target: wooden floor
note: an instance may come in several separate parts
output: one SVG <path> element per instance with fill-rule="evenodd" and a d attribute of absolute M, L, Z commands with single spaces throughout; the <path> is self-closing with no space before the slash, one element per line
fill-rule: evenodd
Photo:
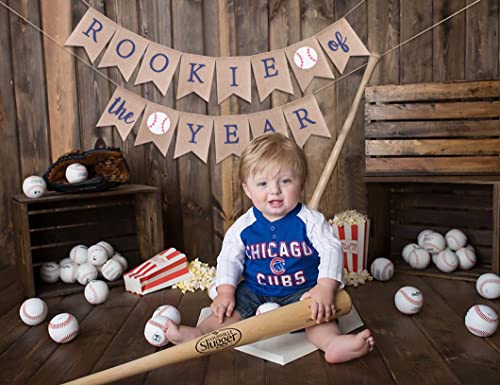
<path fill-rule="evenodd" d="M 173 384 L 255 385 L 354 384 L 497 384 L 500 377 L 500 331 L 487 340 L 473 336 L 465 328 L 463 320 L 467 309 L 476 302 L 491 305 L 500 315 L 500 300 L 487 301 L 477 295 L 472 283 L 439 278 L 425 278 L 397 273 L 392 280 L 385 283 L 373 282 L 358 288 L 348 288 L 353 300 L 367 326 L 372 330 L 376 340 L 376 349 L 366 357 L 346 364 L 330 365 L 325 363 L 321 354 L 316 352 L 283 367 L 236 351 L 229 351 L 165 367 L 118 382 L 118 384 L 156 385 Z M 65 345 L 58 345 L 50 340 L 46 329 L 48 320 L 36 327 L 26 327 L 17 316 L 21 299 L 12 268 L 2 268 L 0 274 L 0 384 L 19 384 L 42 385 L 57 384 L 155 352 L 154 348 L 145 342 L 142 332 L 146 321 L 158 305 L 167 303 L 178 306 L 186 323 L 195 324 L 200 308 L 210 304 L 205 292 L 183 295 L 178 290 L 165 290 L 142 297 L 126 293 L 121 286 L 113 288 L 107 303 L 97 306 L 88 305 L 81 293 L 48 299 L 49 317 L 64 311 L 73 313 L 80 322 L 80 335 L 73 341 Z M 423 293 L 425 304 L 422 312 L 414 316 L 404 316 L 395 310 L 392 300 L 394 292 L 403 285 L 417 286 Z"/>

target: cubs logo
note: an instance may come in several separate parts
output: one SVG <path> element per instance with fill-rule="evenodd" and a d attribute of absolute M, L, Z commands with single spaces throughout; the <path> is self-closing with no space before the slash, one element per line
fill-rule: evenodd
<path fill-rule="evenodd" d="M 285 261 L 284 259 L 279 257 L 276 257 L 272 259 L 270 263 L 270 268 L 273 274 L 278 275 L 280 275 L 284 273 L 285 271 Z"/>

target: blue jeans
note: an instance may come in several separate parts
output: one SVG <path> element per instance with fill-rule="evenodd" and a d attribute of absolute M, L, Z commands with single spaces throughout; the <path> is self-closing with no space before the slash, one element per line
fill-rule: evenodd
<path fill-rule="evenodd" d="M 311 289 L 311 287 L 303 288 L 299 289 L 294 293 L 286 296 L 280 297 L 260 295 L 251 290 L 244 280 L 238 286 L 236 290 L 235 297 L 236 305 L 235 309 L 243 320 L 244 319 L 254 316 L 257 309 L 260 305 L 266 302 L 275 302 L 282 306 L 290 304 L 299 301 L 303 294 Z"/>

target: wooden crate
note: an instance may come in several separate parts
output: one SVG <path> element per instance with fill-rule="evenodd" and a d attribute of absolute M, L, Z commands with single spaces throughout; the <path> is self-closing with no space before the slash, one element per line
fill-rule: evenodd
<path fill-rule="evenodd" d="M 448 83 L 434 83 L 378 86 L 367 87 L 365 95 L 366 99 L 365 150 L 366 175 L 500 175 L 500 81 L 491 81 Z"/>
<path fill-rule="evenodd" d="M 78 284 L 67 284 L 60 282 L 53 284 L 42 283 L 39 279 L 39 268 L 44 262 L 56 261 L 69 256 L 69 252 L 74 245 L 79 244 L 92 245 L 101 240 L 105 240 L 112 244 L 117 251 L 127 258 L 130 268 L 162 250 L 164 246 L 159 188 L 140 185 L 124 185 L 106 192 L 79 194 L 64 194 L 51 192 L 42 198 L 30 199 L 22 195 L 13 196 L 12 202 L 14 219 L 14 230 L 16 238 L 16 252 L 18 277 L 23 287 L 25 297 L 60 295 L 77 291 L 82 291 L 84 287 Z"/>
<path fill-rule="evenodd" d="M 474 279 L 477 275 L 485 271 L 499 272 L 500 248 L 500 186 L 500 80 L 490 81 L 373 86 L 366 89 L 365 154 L 365 181 L 368 185 L 368 210 L 371 221 L 370 258 L 385 255 L 395 260 L 398 269 L 409 270 L 409 266 L 401 262 L 400 251 L 406 243 L 415 242 L 419 231 L 428 228 L 444 233 L 451 228 L 463 229 L 476 249 L 479 259 L 477 267 L 473 271 L 442 274 L 433 267 L 424 271 L 410 270 L 414 273 Z"/>
<path fill-rule="evenodd" d="M 397 270 L 415 274 L 442 276 L 449 278 L 474 279 L 481 273 L 492 271 L 499 275 L 500 252 L 499 248 L 500 238 L 500 182 L 475 181 L 475 183 L 451 180 L 446 184 L 433 179 L 426 183 L 400 182 L 396 177 L 392 183 L 385 179 L 382 183 L 376 183 L 373 179 L 368 186 L 369 208 L 368 214 L 371 219 L 369 261 L 383 255 L 394 261 Z M 444 234 L 452 228 L 458 228 L 464 231 L 468 238 L 468 243 L 475 247 L 478 260 L 476 266 L 470 271 L 457 271 L 453 273 L 441 273 L 434 266 L 422 271 L 414 270 L 402 260 L 401 251 L 407 243 L 416 243 L 418 233 L 426 228 Z"/>

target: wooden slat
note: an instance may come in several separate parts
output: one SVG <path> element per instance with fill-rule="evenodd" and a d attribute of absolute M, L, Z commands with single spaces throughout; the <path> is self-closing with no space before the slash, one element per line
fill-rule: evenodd
<path fill-rule="evenodd" d="M 464 79 L 465 63 L 465 36 L 466 32 L 465 23 L 466 13 L 463 12 L 450 19 L 443 25 L 439 25 L 432 31 L 433 37 L 433 81 L 447 81 L 457 79 Z M 437 23 L 465 6 L 466 0 L 451 1 L 445 0 L 434 0 L 433 5 L 433 23 Z"/>
<path fill-rule="evenodd" d="M 376 347 L 382 356 L 394 380 L 399 385 L 430 384 L 461 384 L 447 365 L 435 351 L 432 343 L 414 322 L 412 317 L 399 313 L 395 307 L 392 298 L 398 287 L 406 282 L 399 280 L 397 284 L 392 281 L 383 282 L 373 281 L 352 291 L 353 302 L 363 319 L 367 327 L 372 330 L 376 343 Z M 378 297 L 378 301 L 373 300 Z"/>
<path fill-rule="evenodd" d="M 365 108 L 366 120 L 409 120 L 452 119 L 498 118 L 500 115 L 500 101 L 481 101 L 479 102 L 461 102 L 439 103 L 399 104 L 367 104 Z"/>
<path fill-rule="evenodd" d="M 500 174 L 500 157 L 486 156 L 478 157 L 461 157 L 457 159 L 456 157 L 430 157 L 408 158 L 403 157 L 391 158 L 366 158 L 366 174 L 405 174 L 430 174 L 434 175 L 441 174 L 460 174 L 462 175 L 478 173 L 487 174 Z"/>
<path fill-rule="evenodd" d="M 392 218 L 397 220 L 402 223 L 407 223 L 411 224 L 424 223 L 435 225 L 444 225 L 449 224 L 458 228 L 463 227 L 468 227 L 477 228 L 482 227 L 487 228 L 491 228 L 491 210 L 483 212 L 482 216 L 476 215 L 471 215 L 471 212 L 453 210 L 437 210 L 434 208 L 405 208 L 397 210 L 393 210 L 391 213 Z"/>
<path fill-rule="evenodd" d="M 65 345 L 59 345 L 53 353 L 30 380 L 30 384 L 37 385 L 52 383 L 62 383 L 87 374 L 97 362 L 129 314 L 137 303 L 140 298 L 125 292 L 120 288 L 115 288 L 110 291 L 107 301 L 99 306 L 93 306 L 91 311 L 83 320 L 79 319 L 80 327 L 79 335 L 70 343 Z M 61 360 L 66 361 L 66 365 L 60 366 Z"/>
<path fill-rule="evenodd" d="M 64 298 L 62 301 L 49 301 L 52 305 L 49 309 L 47 320 L 38 326 L 32 327 L 25 333 L 8 349 L 0 356 L 0 361 L 2 364 L 2 369 L 0 372 L 0 383 L 13 385 L 32 384 L 38 380 L 38 376 L 35 374 L 60 347 L 64 355 L 61 359 L 66 362 L 66 358 L 71 357 L 74 353 L 73 344 L 59 345 L 50 339 L 47 330 L 47 325 L 51 318 L 60 313 L 65 312 L 69 312 L 75 316 L 80 323 L 80 327 L 85 319 L 92 310 L 93 306 L 86 301 L 82 294 Z M 49 377 L 39 383 L 48 384 L 58 383 L 56 379 Z M 63 365 L 52 366 L 52 374 L 59 372 L 62 367 L 68 369 L 68 367 Z M 85 340 L 85 329 L 81 329 L 79 338 Z M 19 363 L 23 362 L 22 371 Z"/>
<path fill-rule="evenodd" d="M 432 33 L 421 34 L 418 39 L 413 39 L 400 47 L 400 83 L 413 83 L 428 82 L 433 80 L 432 57 L 433 53 L 432 46 Z M 431 9 L 433 8 L 433 0 L 422 0 L 418 1 L 408 0 L 400 0 L 400 41 L 403 42 L 411 38 L 425 29 L 431 26 L 433 22 Z"/>
<path fill-rule="evenodd" d="M 58 157 L 80 146 L 78 130 L 77 90 L 73 56 L 61 48 L 71 33 L 72 29 L 71 20 L 71 2 L 63 0 L 41 0 L 41 6 L 42 26 L 45 32 L 55 40 L 60 46 L 44 36 L 43 44 L 44 48 L 45 67 L 50 133 L 51 158 L 54 162 Z"/>
<path fill-rule="evenodd" d="M 367 122 L 365 125 L 365 139 L 386 138 L 421 138 L 444 137 L 448 138 L 453 137 L 485 137 L 500 136 L 500 120 L 466 120 L 450 121 L 381 121 Z"/>
<path fill-rule="evenodd" d="M 491 81 L 444 83 L 425 83 L 398 85 L 393 85 L 371 86 L 367 87 L 365 95 L 367 103 L 376 103 L 391 102 L 441 100 L 466 99 L 467 100 L 485 98 L 496 98 L 500 97 L 500 80 L 491 80 Z"/>
<path fill-rule="evenodd" d="M 391 197 L 391 208 L 397 209 L 398 208 L 408 207 L 425 208 L 450 209 L 462 211 L 467 211 L 473 215 L 482 214 L 485 212 L 491 212 L 492 203 L 490 199 L 485 199 L 483 195 L 473 196 L 455 195 L 451 194 L 418 192 L 414 193 L 408 192 L 402 192 L 401 194 L 393 193 Z"/>
<path fill-rule="evenodd" d="M 468 308 L 474 304 L 478 297 L 473 287 L 469 286 L 469 290 L 463 294 L 460 314 L 453 313 L 449 307 L 447 297 L 438 294 L 420 278 L 409 276 L 405 276 L 403 280 L 396 276 L 390 286 L 393 289 L 404 284 L 416 287 L 422 292 L 425 304 L 422 311 L 412 317 L 414 321 L 444 359 L 452 371 L 460 380 L 464 384 L 492 384 L 498 380 L 498 364 L 500 356 L 486 341 L 471 334 L 465 327 L 463 317 Z M 477 370 L 482 373 L 479 379 L 473 372 Z"/>
<path fill-rule="evenodd" d="M 9 205 L 10 195 L 21 192 L 22 176 L 19 159 L 19 147 L 16 114 L 13 78 L 12 57 L 9 27 L 9 13 L 4 7 L 0 7 L 0 52 L 2 52 L 2 60 L 0 60 L 0 129 L 2 140 L 2 154 L 0 158 L 0 200 L 2 204 L 3 215 L 0 216 L 0 245 L 2 245 L 2 254 L 0 257 L 0 263 L 7 263 L 11 264 L 15 263 L 15 238 L 12 221 L 13 214 L 11 205 Z"/>
<path fill-rule="evenodd" d="M 423 139 L 417 140 L 413 139 L 401 140 L 365 140 L 365 154 L 369 156 L 388 156 L 401 155 L 405 156 L 418 155 L 498 155 L 500 152 L 500 139 L 474 139 Z"/>

